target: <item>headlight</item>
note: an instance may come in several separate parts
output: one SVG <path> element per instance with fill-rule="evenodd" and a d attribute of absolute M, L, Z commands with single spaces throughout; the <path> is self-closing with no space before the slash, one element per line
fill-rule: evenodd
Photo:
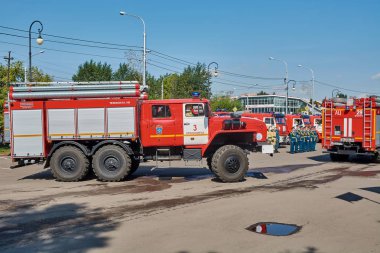
<path fill-rule="evenodd" d="M 257 133 L 256 135 L 256 139 L 259 141 L 261 141 L 263 137 L 261 133 Z"/>

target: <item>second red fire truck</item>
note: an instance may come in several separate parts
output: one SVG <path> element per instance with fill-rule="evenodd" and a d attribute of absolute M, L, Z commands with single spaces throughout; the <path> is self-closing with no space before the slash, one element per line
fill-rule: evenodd
<path fill-rule="evenodd" d="M 247 152 L 260 150 L 264 153 L 273 154 L 273 146 L 266 143 L 267 128 L 263 122 L 249 118 L 234 118 L 214 117 L 211 112 L 208 100 L 195 96 L 190 99 L 146 100 L 146 95 L 141 93 L 139 84 L 135 82 L 103 82 L 85 83 L 67 83 L 55 85 L 48 83 L 37 83 L 30 86 L 11 87 L 9 95 L 9 104 L 11 139 L 11 153 L 13 161 L 32 160 L 46 160 L 45 167 L 50 167 L 56 179 L 63 181 L 78 181 L 85 177 L 91 167 L 99 179 L 105 181 L 119 181 L 134 172 L 139 166 L 140 160 L 168 161 L 175 160 L 199 161 L 205 157 L 209 167 L 222 182 L 235 182 L 243 179 L 248 168 Z"/>
<path fill-rule="evenodd" d="M 247 117 L 257 119 L 262 121 L 266 124 L 267 128 L 274 127 L 276 127 L 279 133 L 280 139 L 280 143 L 284 143 L 287 141 L 287 137 L 289 133 L 287 130 L 285 115 L 280 113 L 258 113 L 244 112 L 243 114 L 242 112 L 242 117 Z"/>

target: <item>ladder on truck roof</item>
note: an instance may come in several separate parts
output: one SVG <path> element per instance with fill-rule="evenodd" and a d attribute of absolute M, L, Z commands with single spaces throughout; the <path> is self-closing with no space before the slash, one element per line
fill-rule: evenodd
<path fill-rule="evenodd" d="M 323 115 L 324 119 L 323 120 L 325 124 L 325 126 L 323 130 L 323 146 L 331 146 L 333 133 L 332 124 L 333 106 L 334 102 L 330 100 L 325 102 L 325 111 Z"/>
<path fill-rule="evenodd" d="M 363 147 L 366 148 L 371 148 L 372 146 L 372 137 L 373 117 L 373 113 L 372 108 L 373 110 L 372 101 L 373 100 L 368 99 L 364 98 L 366 99 L 363 99 Z M 369 102 L 369 106 L 367 108 L 366 106 L 367 102 Z"/>

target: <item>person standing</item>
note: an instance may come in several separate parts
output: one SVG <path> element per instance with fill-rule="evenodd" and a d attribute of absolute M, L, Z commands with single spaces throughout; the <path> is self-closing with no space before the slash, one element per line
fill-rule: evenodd
<path fill-rule="evenodd" d="M 297 142 L 298 142 L 296 134 L 296 130 L 293 126 L 293 128 L 289 135 L 290 139 L 290 153 L 293 154 L 296 152 L 297 152 Z"/>

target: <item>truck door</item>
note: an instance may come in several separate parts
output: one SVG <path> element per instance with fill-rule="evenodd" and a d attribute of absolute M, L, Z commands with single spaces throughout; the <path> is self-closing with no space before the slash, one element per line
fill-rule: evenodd
<path fill-rule="evenodd" d="M 141 135 L 143 144 L 145 147 L 152 146 L 160 147 L 165 146 L 174 146 L 178 144 L 181 140 L 179 136 L 182 136 L 182 127 L 178 125 L 180 120 L 176 119 L 176 114 L 173 110 L 173 104 L 158 103 L 156 104 L 143 104 L 142 109 L 142 115 L 140 124 L 141 126 Z"/>
<path fill-rule="evenodd" d="M 205 114 L 205 108 L 203 103 L 187 103 L 183 105 L 183 122 L 184 126 L 183 129 L 184 141 L 184 145 L 189 145 L 208 144 L 208 119 Z"/>

